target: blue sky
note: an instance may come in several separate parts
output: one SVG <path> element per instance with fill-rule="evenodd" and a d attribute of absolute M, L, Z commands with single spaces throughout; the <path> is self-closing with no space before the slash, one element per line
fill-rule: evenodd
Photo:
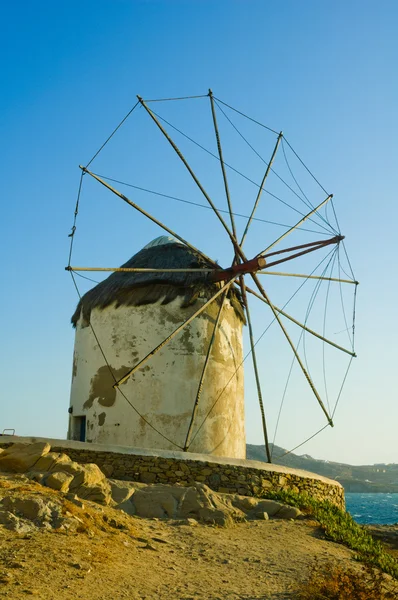
<path fill-rule="evenodd" d="M 355 274 L 360 282 L 357 311 L 357 353 L 335 418 L 336 424 L 299 450 L 321 458 L 357 463 L 397 462 L 396 424 L 398 419 L 396 380 L 397 336 L 395 259 L 397 209 L 395 176 L 397 157 L 397 3 L 389 2 L 247 1 L 167 1 L 3 3 L 1 20 L 6 24 L 0 42 L 1 70 L 0 117 L 3 151 L 0 165 L 3 213 L 1 265 L 3 286 L 0 302 L 2 319 L 0 428 L 16 427 L 17 433 L 63 437 L 66 432 L 74 333 L 69 323 L 77 297 L 65 267 L 79 176 L 78 165 L 86 163 L 135 101 L 136 93 L 147 99 L 206 93 L 211 86 L 216 96 L 283 133 L 328 191 L 333 192 L 335 205 Z M 204 201 L 141 108 L 93 163 L 99 173 L 197 202 Z M 80 264 L 117 266 L 162 232 L 145 224 L 92 181 L 85 183 L 75 249 Z M 223 263 L 231 259 L 225 237 L 207 211 L 138 194 L 133 198 Z M 323 424 L 315 399 L 307 396 L 297 372 L 291 396 L 287 398 L 276 442 L 289 449 Z M 274 425 L 291 357 L 275 326 L 257 348 L 263 369 L 266 408 Z M 185 104 L 157 104 L 155 110 L 215 151 L 205 98 Z M 218 116 L 229 162 L 258 181 L 264 170 Z M 208 156 L 178 139 L 219 206 L 225 203 L 220 175 Z M 276 140 L 237 116 L 227 113 L 267 159 Z M 246 398 L 248 442 L 262 441 L 248 361 Z M 230 179 L 236 210 L 246 214 L 257 190 L 231 172 Z M 276 231 L 256 222 L 247 243 L 248 254 L 264 249 Z M 286 220 L 289 215 L 267 197 L 258 212 L 261 219 Z M 290 156 L 295 173 L 315 202 L 324 198 Z M 341 372 L 335 355 L 327 355 L 328 370 L 335 386 Z M 266 318 L 258 305 L 253 308 L 258 334 L 267 326 Z M 288 288 L 271 282 L 269 290 L 281 304 Z M 338 296 L 330 296 L 331 316 L 338 318 Z M 270 190 L 280 193 L 277 181 L 269 180 Z M 343 340 L 331 323 L 333 340 Z M 296 305 L 302 316 L 305 301 Z M 280 168 L 287 170 L 278 154 Z M 321 324 L 322 312 L 314 316 Z"/>

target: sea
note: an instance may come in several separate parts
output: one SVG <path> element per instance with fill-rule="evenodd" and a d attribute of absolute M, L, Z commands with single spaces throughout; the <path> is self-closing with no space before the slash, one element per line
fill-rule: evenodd
<path fill-rule="evenodd" d="M 359 524 L 398 524 L 398 493 L 345 493 L 346 503 L 346 509 Z"/>

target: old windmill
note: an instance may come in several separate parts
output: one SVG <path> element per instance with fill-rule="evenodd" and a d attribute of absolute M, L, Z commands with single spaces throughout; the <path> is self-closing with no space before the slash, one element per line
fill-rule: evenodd
<path fill-rule="evenodd" d="M 245 458 L 245 434 L 243 364 L 250 356 L 268 462 L 272 459 L 261 379 L 262 366 L 256 352 L 259 306 L 252 316 L 251 298 L 268 312 L 292 358 L 287 380 L 296 365 L 311 397 L 316 401 L 326 423 L 322 428 L 333 425 L 334 412 L 352 359 L 355 355 L 354 345 L 356 280 L 352 272 L 338 223 L 332 197 L 318 182 L 282 134 L 254 120 L 217 98 L 210 92 L 202 96 L 155 100 L 166 103 L 207 102 L 214 145 L 214 152 L 180 130 L 151 108 L 152 101 L 140 98 L 86 166 L 82 166 L 67 269 L 81 298 L 72 320 L 76 333 L 70 412 L 69 437 L 105 443 L 196 452 L 241 458 Z M 91 164 L 137 108 L 165 141 L 205 201 L 230 248 L 229 262 L 220 267 L 215 258 L 168 225 L 114 187 L 114 182 L 134 188 L 136 197 L 152 193 L 165 199 L 205 206 L 143 187 L 95 173 Z M 77 266 L 72 263 L 74 241 L 83 185 L 88 178 L 96 181 L 134 210 L 165 233 L 140 249 L 131 239 L 122 241 L 128 252 L 132 244 L 137 253 L 121 267 Z M 341 376 L 334 406 L 323 398 L 310 373 L 305 346 L 303 358 L 299 350 L 305 335 L 322 344 L 323 372 L 325 376 L 325 345 L 348 357 L 348 365 Z M 321 333 L 309 326 L 309 318 L 322 283 L 326 286 L 326 306 L 331 302 L 330 286 L 338 286 L 348 343 L 347 347 L 327 337 L 325 326 L 327 310 L 323 313 Z M 169 132 L 171 127 L 190 144 L 218 163 L 224 198 L 215 201 Z M 218 120 L 220 115 L 242 144 L 262 162 L 262 177 L 256 180 L 225 160 Z M 299 280 L 299 290 L 309 281 L 315 285 L 302 321 L 285 310 L 290 297 L 280 307 L 273 301 L 271 280 Z M 267 162 L 231 119 L 233 114 L 274 138 Z M 258 218 L 262 197 L 266 194 L 278 202 L 295 217 L 291 225 Z M 315 204 L 293 173 L 287 157 L 288 151 L 324 196 Z M 320 255 L 322 260 L 305 273 L 276 271 L 272 268 L 289 261 Z M 257 187 L 251 203 L 239 193 L 237 214 L 229 173 Z M 112 274 L 82 296 L 75 276 L 89 271 Z M 246 247 L 253 225 L 263 222 L 272 226 L 261 245 L 259 234 L 254 237 L 255 251 L 248 254 Z M 221 237 L 214 238 L 210 223 L 201 229 L 200 239 L 217 252 Z M 343 300 L 343 285 L 353 290 L 353 319 L 349 324 Z M 295 204 L 271 191 L 267 185 L 272 179 L 294 199 Z M 290 183 L 275 169 L 276 158 L 281 149 Z M 288 245 L 291 235 L 299 232 L 311 235 L 308 241 Z M 247 324 L 249 351 L 243 352 L 242 329 Z M 296 343 L 288 329 L 290 323 L 301 332 Z M 351 275 L 342 275 L 341 255 Z M 152 156 L 149 181 L 158 163 Z M 275 235 L 275 227 L 282 228 L 282 234 Z M 242 232 L 236 223 L 243 218 Z M 222 201 L 227 201 L 224 209 L 218 208 Z"/>

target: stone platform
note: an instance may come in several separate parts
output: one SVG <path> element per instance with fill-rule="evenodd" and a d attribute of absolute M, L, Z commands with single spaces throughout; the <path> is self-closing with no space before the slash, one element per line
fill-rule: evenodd
<path fill-rule="evenodd" d="M 39 441 L 48 442 L 53 452 L 63 452 L 76 462 L 97 464 L 106 475 L 115 479 L 153 483 L 179 483 L 184 485 L 200 482 L 204 483 L 212 489 L 221 493 L 235 493 L 248 496 L 262 496 L 266 491 L 289 490 L 306 493 L 319 500 L 327 500 L 342 509 L 345 509 L 344 489 L 338 482 L 310 472 L 257 461 L 232 459 L 201 454 L 107 445 L 39 437 L 23 437 L 2 435 L 0 439 L 0 448 L 4 448 L 13 443 L 30 443 Z"/>

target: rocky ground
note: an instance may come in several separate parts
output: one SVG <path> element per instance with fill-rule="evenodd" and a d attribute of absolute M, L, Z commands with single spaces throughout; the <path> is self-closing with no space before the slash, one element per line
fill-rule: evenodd
<path fill-rule="evenodd" d="M 18 600 L 31 596 L 44 600 L 74 600 L 203 599 L 294 599 L 297 587 L 308 575 L 315 563 L 362 569 L 348 549 L 324 539 L 318 524 L 293 509 L 274 502 L 212 492 L 201 484 L 189 487 L 133 484 L 108 480 L 92 466 L 78 464 L 50 452 L 49 447 L 33 445 L 15 447 L 0 454 L 0 462 L 0 478 L 0 596 Z"/>

